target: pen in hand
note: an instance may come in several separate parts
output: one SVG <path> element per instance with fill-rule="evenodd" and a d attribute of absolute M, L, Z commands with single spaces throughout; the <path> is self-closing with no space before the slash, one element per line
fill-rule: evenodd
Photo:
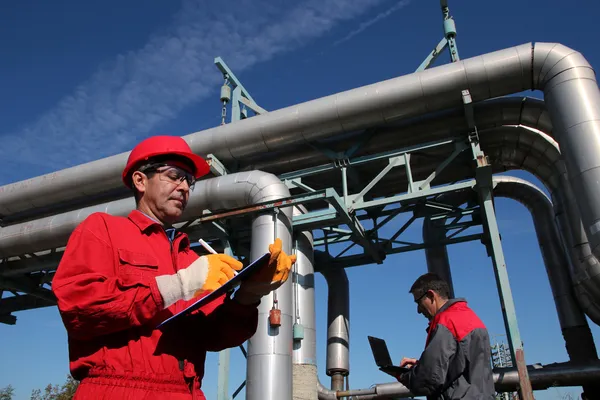
<path fill-rule="evenodd" d="M 198 241 L 202 247 L 212 254 L 217 254 L 216 250 L 215 250 L 206 242 L 201 238 Z M 233 269 L 234 276 L 238 274 L 238 272 L 234 270 Z"/>

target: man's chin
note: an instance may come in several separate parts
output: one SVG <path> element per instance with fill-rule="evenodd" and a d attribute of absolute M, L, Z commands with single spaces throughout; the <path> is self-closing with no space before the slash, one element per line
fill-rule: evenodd
<path fill-rule="evenodd" d="M 183 213 L 183 209 L 181 209 L 177 207 L 173 207 L 172 209 L 168 210 L 168 213 L 166 213 L 165 218 L 169 223 L 174 223 L 178 221 L 181 217 Z"/>

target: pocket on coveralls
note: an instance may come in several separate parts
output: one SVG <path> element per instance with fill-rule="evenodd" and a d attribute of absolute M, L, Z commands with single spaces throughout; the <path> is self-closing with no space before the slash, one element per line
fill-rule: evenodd
<path fill-rule="evenodd" d="M 119 261 L 120 261 L 119 270 L 119 275 L 125 282 L 130 283 L 156 277 L 158 274 L 158 261 L 156 257 L 151 254 L 136 252 L 125 249 L 118 249 Z"/>

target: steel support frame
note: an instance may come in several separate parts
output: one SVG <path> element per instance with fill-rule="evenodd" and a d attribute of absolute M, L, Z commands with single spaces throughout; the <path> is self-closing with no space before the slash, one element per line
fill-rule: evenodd
<path fill-rule="evenodd" d="M 430 53 L 416 70 L 416 72 L 423 71 L 431 66 L 446 47 L 448 48 L 452 63 L 460 60 L 456 40 L 456 30 L 454 21 L 450 14 L 449 8 L 447 4 L 447 0 L 441 0 L 440 2 L 443 18 L 444 37 Z"/>
<path fill-rule="evenodd" d="M 528 372 L 524 354 L 523 344 L 520 337 L 515 307 L 511 289 L 495 213 L 493 198 L 493 190 L 492 169 L 486 156 L 481 149 L 477 129 L 474 123 L 474 118 L 471 95 L 468 90 L 463 90 L 462 95 L 467 123 L 471 131 L 468 138 L 476 167 L 476 188 L 479 199 L 486 247 L 488 254 L 492 259 L 505 328 L 509 341 L 511 356 L 517 367 L 519 378 L 519 398 L 523 400 L 534 400 L 531 383 Z"/>
<path fill-rule="evenodd" d="M 233 85 L 232 98 L 231 104 L 232 109 L 231 122 L 235 122 L 247 118 L 247 114 L 246 107 L 252 110 L 256 115 L 267 113 L 267 111 L 258 105 L 254 100 L 250 94 L 244 87 L 241 82 L 227 65 L 221 57 L 215 57 L 214 62 L 217 67 L 222 73 L 225 79 Z"/>

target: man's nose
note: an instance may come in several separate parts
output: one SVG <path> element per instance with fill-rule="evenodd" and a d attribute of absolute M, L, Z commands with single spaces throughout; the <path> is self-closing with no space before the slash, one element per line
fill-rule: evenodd
<path fill-rule="evenodd" d="M 184 192 L 188 192 L 190 191 L 190 187 L 188 181 L 185 179 L 178 185 L 177 190 Z"/>

